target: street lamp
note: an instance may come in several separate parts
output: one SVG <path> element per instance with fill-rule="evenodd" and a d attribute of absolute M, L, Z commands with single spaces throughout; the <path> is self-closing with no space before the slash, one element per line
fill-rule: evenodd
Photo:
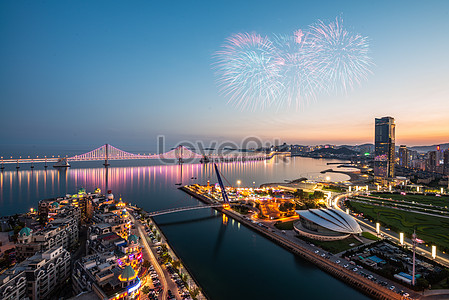
<path fill-rule="evenodd" d="M 239 188 L 240 187 L 241 181 L 242 180 L 237 180 L 237 184 Z"/>
<path fill-rule="evenodd" d="M 436 246 L 434 245 L 432 245 L 432 258 L 435 259 L 436 257 Z"/>

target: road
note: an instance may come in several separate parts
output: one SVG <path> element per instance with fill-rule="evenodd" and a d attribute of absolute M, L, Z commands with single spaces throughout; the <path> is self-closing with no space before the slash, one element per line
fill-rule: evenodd
<path fill-rule="evenodd" d="M 390 230 L 386 230 L 385 228 L 381 226 L 380 231 L 384 236 L 393 240 L 397 243 L 400 243 L 399 234 Z M 341 203 L 344 198 L 356 195 L 356 193 L 352 193 L 348 194 L 338 195 L 334 200 L 334 207 L 338 209 L 342 210 L 343 204 Z M 359 223 L 373 232 L 376 232 L 376 227 L 375 223 L 370 222 L 360 217 L 355 217 Z M 449 257 L 442 252 L 438 252 L 435 261 L 446 266 L 449 266 Z M 420 252 L 420 254 L 431 258 L 431 251 L 427 250 L 424 245 L 417 245 L 417 252 Z M 405 238 L 404 241 L 405 245 L 412 247 L 412 243 L 411 239 Z"/>
<path fill-rule="evenodd" d="M 247 217 L 243 217 L 239 214 L 233 211 L 227 211 L 227 214 L 239 222 L 252 228 L 275 240 L 281 241 L 283 243 L 287 243 L 289 247 L 310 253 L 307 254 L 321 261 L 321 265 L 325 265 L 339 272 L 345 273 L 347 277 L 352 278 L 352 280 L 360 282 L 365 282 L 366 286 L 370 286 L 380 293 L 390 293 L 389 299 L 400 299 L 401 297 L 396 293 L 400 290 L 396 288 L 391 291 L 384 287 L 374 282 L 362 277 L 360 273 L 363 270 L 351 271 L 356 266 L 343 259 L 331 254 L 312 244 L 310 244 L 296 237 L 296 233 L 292 230 L 283 231 L 272 227 L 272 222 L 268 221 L 267 222 L 259 220 L 257 222 Z M 389 286 L 400 286 L 400 289 L 410 293 L 411 295 L 416 296 L 416 293 L 394 282 L 387 280 L 376 274 L 372 274 L 374 276 L 379 280 L 386 281 Z M 267 229 L 256 224 L 259 223 L 266 225 Z M 363 269 L 364 272 L 371 275 L 371 272 L 369 272 Z M 336 263 L 336 261 L 340 261 L 340 263 Z M 348 267 L 344 267 L 347 263 Z"/>
<path fill-rule="evenodd" d="M 143 255 L 145 259 L 151 262 L 155 269 L 158 275 L 161 282 L 162 288 L 163 288 L 162 299 L 167 299 L 168 286 L 164 271 L 158 262 L 152 250 L 147 241 L 145 231 L 143 226 L 140 221 L 136 221 L 132 213 L 129 214 L 132 219 L 136 229 L 139 235 L 143 248 Z"/>

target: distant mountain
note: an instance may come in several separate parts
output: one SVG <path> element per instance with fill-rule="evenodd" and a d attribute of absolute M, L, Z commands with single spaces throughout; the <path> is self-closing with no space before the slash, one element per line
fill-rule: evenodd
<path fill-rule="evenodd" d="M 345 147 L 341 147 L 337 149 L 333 148 L 323 148 L 312 151 L 311 154 L 326 155 L 332 154 L 333 155 L 355 155 L 358 153 Z"/>
<path fill-rule="evenodd" d="M 369 152 L 373 152 L 374 150 L 374 144 L 368 143 L 364 143 L 366 144 L 356 145 L 342 145 L 338 147 L 342 148 L 346 148 L 350 150 L 352 150 L 358 152 L 362 151 Z"/>
<path fill-rule="evenodd" d="M 364 144 L 358 145 L 342 145 L 338 147 L 342 148 L 346 148 L 351 150 L 358 151 L 361 149 L 366 149 L 366 148 L 370 149 L 370 152 L 374 151 L 374 144 L 368 143 Z M 437 148 L 437 144 L 434 145 L 426 146 L 425 145 L 421 146 L 416 146 L 406 147 L 410 150 L 416 151 L 421 153 L 425 153 L 431 151 L 435 151 Z M 449 143 L 445 143 L 443 144 L 438 144 L 440 145 L 440 149 L 445 150 L 449 148 Z M 396 151 L 398 151 L 400 144 L 395 144 Z"/>
<path fill-rule="evenodd" d="M 425 153 L 430 151 L 434 151 L 436 150 L 438 145 L 433 145 L 429 146 L 414 146 L 409 148 L 409 149 L 420 152 Z M 449 148 L 449 143 L 445 143 L 443 144 L 439 144 L 441 150 L 443 150 L 443 151 Z"/>

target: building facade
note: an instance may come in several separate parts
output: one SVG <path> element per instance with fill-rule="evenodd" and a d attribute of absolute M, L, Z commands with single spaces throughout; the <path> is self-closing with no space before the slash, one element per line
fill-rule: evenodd
<path fill-rule="evenodd" d="M 16 266 L 7 270 L 2 274 L 0 276 L 0 299 L 9 300 L 15 300 L 26 299 L 27 295 L 26 275 L 23 267 Z"/>
<path fill-rule="evenodd" d="M 444 161 L 443 168 L 443 174 L 445 175 L 449 175 L 449 149 L 446 149 L 443 153 L 443 163 Z"/>
<path fill-rule="evenodd" d="M 55 247 L 43 252 L 37 253 L 31 257 L 13 267 L 0 276 L 0 295 L 1 299 L 30 299 L 34 300 L 45 299 L 49 299 L 51 294 L 54 290 L 68 279 L 71 273 L 71 257 L 69 252 L 61 247 Z"/>
<path fill-rule="evenodd" d="M 374 169 L 374 176 L 377 181 L 382 181 L 383 179 L 394 178 L 395 155 L 395 123 L 394 118 L 390 117 L 385 117 L 381 118 L 375 118 L 375 146 Z"/>
<path fill-rule="evenodd" d="M 62 247 L 65 249 L 73 248 L 77 243 L 79 239 L 79 229 L 77 220 L 73 218 L 71 219 L 64 218 L 62 219 L 57 219 L 52 222 L 45 228 L 35 233 L 33 231 L 26 227 L 21 230 L 18 235 L 16 247 L 17 255 L 17 259 L 20 261 L 32 256 L 37 252 L 43 252 L 55 247 Z"/>
<path fill-rule="evenodd" d="M 409 167 L 410 163 L 410 156 L 409 151 L 405 145 L 401 145 L 398 152 L 399 164 L 402 167 Z"/>
<path fill-rule="evenodd" d="M 88 292 L 92 292 L 96 295 L 97 299 L 108 300 L 122 299 L 124 300 L 139 299 L 141 283 L 137 271 L 130 265 L 122 264 L 115 254 L 106 252 L 101 254 L 96 254 L 85 257 L 75 263 L 72 275 L 73 287 L 76 293 Z"/>

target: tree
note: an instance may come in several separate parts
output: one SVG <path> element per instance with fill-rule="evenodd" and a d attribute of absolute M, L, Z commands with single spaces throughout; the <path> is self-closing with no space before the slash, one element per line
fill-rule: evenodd
<path fill-rule="evenodd" d="M 293 210 L 295 208 L 295 204 L 291 202 L 283 202 L 285 203 L 281 203 L 279 207 L 279 210 L 283 212 L 287 212 Z"/>
<path fill-rule="evenodd" d="M 306 193 L 301 189 L 296 189 L 294 193 L 292 194 L 296 197 L 302 200 L 308 198 L 308 193 Z"/>
<path fill-rule="evenodd" d="M 197 297 L 200 291 L 199 287 L 195 287 L 191 292 L 192 297 L 195 298 Z"/>
<path fill-rule="evenodd" d="M 416 280 L 416 286 L 418 290 L 423 290 L 429 287 L 429 282 L 425 279 L 422 277 L 421 277 Z"/>
<path fill-rule="evenodd" d="M 147 285 L 145 285 L 142 289 L 142 293 L 147 294 L 150 292 L 150 287 Z"/>
<path fill-rule="evenodd" d="M 321 191 L 314 191 L 314 192 L 311 196 L 310 198 L 313 199 L 323 199 L 324 197 L 324 193 Z"/>
<path fill-rule="evenodd" d="M 173 268 L 177 269 L 181 266 L 181 262 L 178 260 L 174 260 L 172 263 Z"/>
<path fill-rule="evenodd" d="M 146 260 L 145 259 L 142 265 L 143 267 L 148 269 L 149 268 L 150 268 L 152 264 L 151 263 L 150 261 Z"/>

